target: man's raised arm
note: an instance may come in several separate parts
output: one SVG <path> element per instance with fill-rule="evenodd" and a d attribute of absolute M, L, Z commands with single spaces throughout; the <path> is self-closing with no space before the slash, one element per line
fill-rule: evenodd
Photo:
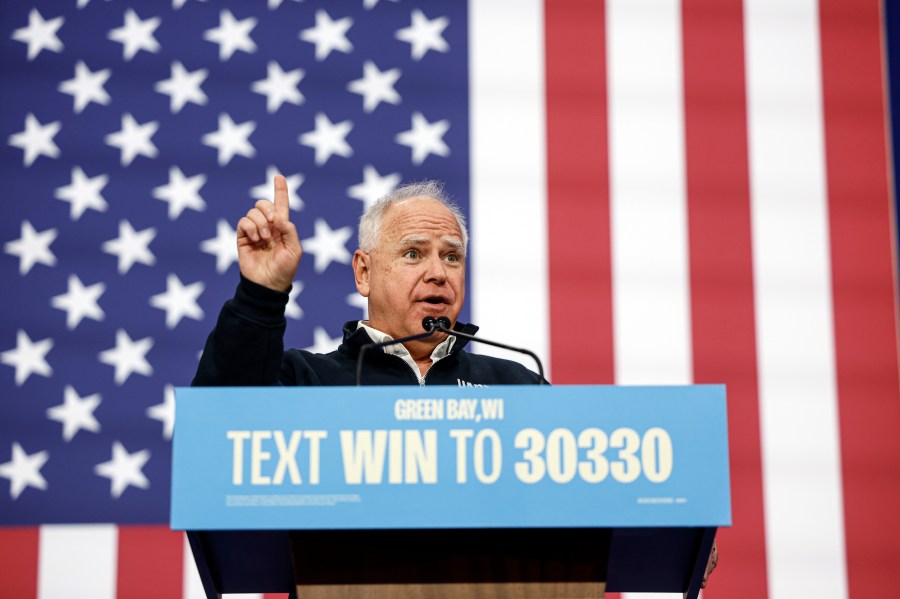
<path fill-rule="evenodd" d="M 214 329 L 209 336 L 192 385 L 198 386 L 242 386 L 273 385 L 278 383 L 278 373 L 283 354 L 283 337 L 286 324 L 284 314 L 290 288 L 302 255 L 302 251 L 297 232 L 290 219 L 287 184 L 283 176 L 277 175 L 274 182 L 274 202 L 259 200 L 237 224 L 238 261 L 242 278 L 234 298 L 225 303 Z"/>

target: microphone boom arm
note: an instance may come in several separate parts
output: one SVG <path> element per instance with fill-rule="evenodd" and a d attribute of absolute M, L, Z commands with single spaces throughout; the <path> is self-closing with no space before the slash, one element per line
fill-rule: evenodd
<path fill-rule="evenodd" d="M 526 354 L 530 356 L 537 364 L 539 377 L 539 384 L 543 385 L 545 380 L 542 362 L 536 354 L 528 349 L 520 348 L 474 336 L 469 334 L 454 330 L 448 329 L 449 320 L 444 317 L 433 320 L 434 329 L 433 330 L 456 336 L 466 338 L 478 342 L 508 350 Z"/>

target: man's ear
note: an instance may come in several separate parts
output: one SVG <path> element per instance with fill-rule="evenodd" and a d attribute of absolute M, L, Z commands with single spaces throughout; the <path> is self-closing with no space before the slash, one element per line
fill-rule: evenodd
<path fill-rule="evenodd" d="M 360 294 L 364 297 L 368 297 L 370 289 L 370 255 L 360 250 L 356 250 L 353 257 L 352 264 L 355 278 L 356 286 Z"/>

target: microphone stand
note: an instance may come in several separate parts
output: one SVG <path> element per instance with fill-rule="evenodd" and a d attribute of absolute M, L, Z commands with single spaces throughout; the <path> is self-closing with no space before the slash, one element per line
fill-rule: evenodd
<path fill-rule="evenodd" d="M 449 328 L 450 321 L 445 317 L 441 317 L 433 320 L 434 330 L 459 337 L 461 337 L 486 344 L 521 353 L 529 355 L 536 363 L 539 371 L 539 384 L 543 385 L 545 380 L 543 366 L 538 356 L 533 352 L 523 348 L 519 348 L 486 339 L 458 331 Z"/>

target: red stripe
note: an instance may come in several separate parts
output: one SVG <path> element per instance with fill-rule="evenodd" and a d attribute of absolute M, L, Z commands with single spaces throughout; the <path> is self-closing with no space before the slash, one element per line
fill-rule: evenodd
<path fill-rule="evenodd" d="M 166 526 L 119 526 L 118 538 L 117 597 L 121 599 L 166 597 L 181 598 L 183 591 L 184 533 L 171 531 Z"/>
<path fill-rule="evenodd" d="M 25 599 L 37 596 L 39 529 L 35 528 L 0 528 L 0 596 L 21 598 Z"/>
<path fill-rule="evenodd" d="M 733 527 L 718 532 L 718 543 L 723 563 L 710 582 L 706 597 L 765 597 L 767 593 L 760 434 L 756 355 L 746 101 L 745 96 L 744 43 L 741 0 L 684 0 L 682 4 L 685 116 L 686 169 L 690 254 L 694 383 L 723 383 L 727 385 L 732 493 Z"/>
<path fill-rule="evenodd" d="M 547 102 L 548 232 L 551 371 L 554 383 L 613 383 L 613 363 L 609 191 L 604 2 L 595 0 L 554 0 L 545 2 L 545 34 Z"/>
<path fill-rule="evenodd" d="M 898 387 L 897 308 L 893 277 L 891 217 L 886 132 L 880 9 L 879 0 L 820 0 L 820 10 L 825 129 L 834 308 L 836 356 L 849 591 L 851 597 L 886 596 L 897 589 L 900 554 L 900 522 L 894 505 L 900 494 L 900 394 Z"/>

